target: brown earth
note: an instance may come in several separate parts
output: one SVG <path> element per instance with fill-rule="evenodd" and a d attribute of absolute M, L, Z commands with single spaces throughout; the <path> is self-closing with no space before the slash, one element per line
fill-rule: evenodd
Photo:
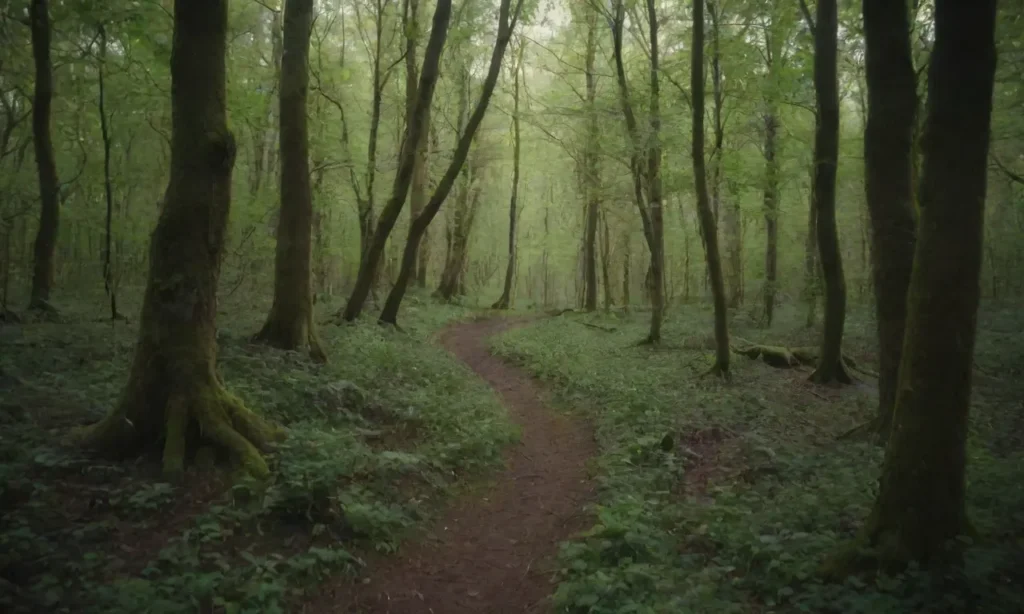
<path fill-rule="evenodd" d="M 395 555 L 374 561 L 368 578 L 327 588 L 301 610 L 310 613 L 339 612 L 382 614 L 538 613 L 551 611 L 549 598 L 555 587 L 555 560 L 559 543 L 588 525 L 584 507 L 594 500 L 595 492 L 585 464 L 598 450 L 591 430 L 585 423 L 548 408 L 542 388 L 525 372 L 489 354 L 486 338 L 515 326 L 526 324 L 524 320 L 491 319 L 458 323 L 441 332 L 439 342 L 498 392 L 511 417 L 521 427 L 522 439 L 505 453 L 506 468 L 494 477 L 495 486 L 463 495 L 417 540 L 402 546 Z"/>

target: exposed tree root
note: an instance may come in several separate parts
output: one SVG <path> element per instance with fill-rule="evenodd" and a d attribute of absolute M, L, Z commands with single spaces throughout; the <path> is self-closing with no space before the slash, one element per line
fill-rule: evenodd
<path fill-rule="evenodd" d="M 835 365 L 824 366 L 818 365 L 812 373 L 808 380 L 818 384 L 828 384 L 834 382 L 842 384 L 852 384 L 854 381 L 848 370 L 844 354 L 837 360 Z"/>
<path fill-rule="evenodd" d="M 872 441 L 883 446 L 888 440 L 890 431 L 892 427 L 891 414 L 885 418 L 876 415 L 872 420 L 857 426 L 840 435 L 837 439 L 844 440 L 853 440 Z"/>
<path fill-rule="evenodd" d="M 49 302 L 41 300 L 34 300 L 29 305 L 25 313 L 26 317 L 34 321 L 45 322 L 56 322 L 60 320 L 59 311 Z"/>
<path fill-rule="evenodd" d="M 271 443 L 284 438 L 284 431 L 247 409 L 240 399 L 229 393 L 217 380 L 185 391 L 172 392 L 166 402 L 163 414 L 163 424 L 147 425 L 129 418 L 129 413 L 139 413 L 139 419 L 155 410 L 149 407 L 139 408 L 134 412 L 123 402 L 99 423 L 77 430 L 71 434 L 71 440 L 79 445 L 105 455 L 120 456 L 163 440 L 162 463 L 164 474 L 170 477 L 178 477 L 183 474 L 187 453 L 198 448 L 200 442 L 207 442 L 227 452 L 240 468 L 254 477 L 263 478 L 269 475 L 269 469 L 260 452 Z"/>
<path fill-rule="evenodd" d="M 584 326 L 590 328 L 607 332 L 614 332 L 618 329 L 614 327 L 607 327 L 591 323 L 580 321 L 579 323 Z"/>
<path fill-rule="evenodd" d="M 21 317 L 15 312 L 8 309 L 0 309 L 0 324 L 16 324 L 21 322 Z"/>

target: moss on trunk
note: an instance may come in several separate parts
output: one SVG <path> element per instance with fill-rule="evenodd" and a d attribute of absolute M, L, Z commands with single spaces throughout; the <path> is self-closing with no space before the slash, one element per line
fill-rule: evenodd
<path fill-rule="evenodd" d="M 951 540 L 971 532 L 965 505 L 966 445 L 982 254 L 982 238 L 992 97 L 996 57 L 994 39 L 996 0 L 980 0 L 971 3 L 939 0 L 936 4 L 936 37 L 928 74 L 928 109 L 920 201 L 921 218 L 907 302 L 907 320 L 892 432 L 879 481 L 879 491 L 859 543 L 829 561 L 824 571 L 833 576 L 842 576 L 870 562 L 872 566 L 900 567 L 911 560 L 929 564 L 946 560 Z M 858 545 L 872 549 L 866 556 Z"/>
<path fill-rule="evenodd" d="M 235 154 L 234 140 L 226 125 L 225 93 L 225 42 L 227 23 L 227 0 L 175 0 L 172 60 L 172 137 L 170 178 L 160 217 L 151 239 L 148 278 L 140 320 L 139 335 L 129 377 L 118 403 L 103 421 L 72 434 L 79 443 L 105 454 L 121 456 L 163 444 L 163 467 L 168 474 L 181 474 L 189 451 L 203 439 L 224 448 L 251 474 L 262 477 L 269 472 L 259 450 L 282 435 L 282 431 L 251 412 L 224 388 L 216 373 L 216 293 L 231 195 L 231 175 Z"/>
<path fill-rule="evenodd" d="M 326 357 L 316 333 L 313 311 L 311 268 L 312 199 L 308 158 L 308 132 L 306 115 L 308 47 L 313 8 L 312 0 L 287 0 L 285 5 L 280 86 L 280 212 L 277 230 L 273 305 L 265 323 L 255 339 L 285 350 L 308 348 L 314 360 L 325 361 Z"/>

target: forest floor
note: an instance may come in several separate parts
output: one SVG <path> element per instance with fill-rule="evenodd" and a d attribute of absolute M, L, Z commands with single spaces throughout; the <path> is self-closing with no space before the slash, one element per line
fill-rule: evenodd
<path fill-rule="evenodd" d="M 600 451 L 595 463 L 598 499 L 591 528 L 562 547 L 556 611 L 569 614 L 818 612 L 823 613 L 1018 613 L 1024 609 L 1024 310 L 986 307 L 980 313 L 968 455 L 968 510 L 977 534 L 960 568 L 926 573 L 913 567 L 896 576 L 852 577 L 842 584 L 819 580 L 820 563 L 854 537 L 867 516 L 876 490 L 882 454 L 879 445 L 840 437 L 872 416 L 877 402 L 876 378 L 861 371 L 854 386 L 820 386 L 809 383 L 810 367 L 781 369 L 733 353 L 731 382 L 706 375 L 714 357 L 710 312 L 704 307 L 682 305 L 668 311 L 659 346 L 643 346 L 649 313 L 566 314 L 506 333 L 493 342 L 494 349 L 541 379 L 563 406 L 576 408 L 594 424 Z M 792 347 L 816 345 L 818 328 L 806 328 L 797 307 L 786 306 L 769 329 L 742 311 L 732 315 L 731 334 L 753 343 Z M 843 349 L 867 370 L 875 368 L 874 323 L 855 307 L 848 316 Z"/>
<path fill-rule="evenodd" d="M 810 385 L 807 368 L 779 369 L 735 355 L 730 383 L 705 376 L 711 360 L 710 314 L 704 307 L 677 305 L 668 312 L 660 346 L 640 346 L 648 313 L 565 314 L 558 317 L 499 319 L 413 294 L 403 307 L 401 332 L 366 322 L 353 326 L 323 325 L 319 331 L 332 361 L 324 365 L 248 342 L 267 307 L 242 297 L 222 302 L 219 365 L 228 387 L 254 409 L 289 427 L 290 437 L 269 455 L 274 478 L 258 484 L 213 467 L 194 466 L 180 484 L 163 482 L 155 458 L 120 463 L 87 458 L 59 441 L 71 426 L 95 421 L 114 403 L 129 366 L 135 331 L 131 323 L 98 321 L 96 304 L 65 311 L 63 321 L 0 327 L 0 610 L 13 612 L 204 613 L 347 612 L 385 613 L 534 612 L 586 613 L 911 612 L 1021 612 L 1024 603 L 1024 311 L 990 308 L 981 313 L 969 451 L 969 510 L 978 535 L 961 569 L 935 574 L 918 571 L 826 584 L 816 578 L 820 561 L 856 533 L 871 504 L 882 452 L 876 445 L 837 437 L 871 416 L 878 396 L 872 376 L 862 373 L 852 387 Z M 755 344 L 813 346 L 817 333 L 784 308 L 770 330 L 740 312 L 733 316 L 732 333 Z M 869 370 L 874 366 L 873 324 L 855 311 L 848 319 L 844 350 Z"/>
<path fill-rule="evenodd" d="M 584 512 L 594 498 L 594 488 L 587 475 L 587 462 L 597 451 L 592 432 L 583 422 L 547 407 L 544 393 L 526 372 L 491 355 L 487 345 L 490 337 L 515 325 L 527 324 L 528 320 L 493 318 L 454 324 L 440 333 L 441 344 L 498 392 L 513 420 L 521 427 L 520 441 L 506 453 L 506 468 L 479 487 L 464 495 L 419 538 L 400 550 L 400 556 L 382 561 L 354 591 L 349 583 L 329 587 L 303 611 L 312 612 L 360 612 L 389 614 L 472 613 L 500 614 L 549 612 L 556 570 L 557 545 L 590 524 Z"/>

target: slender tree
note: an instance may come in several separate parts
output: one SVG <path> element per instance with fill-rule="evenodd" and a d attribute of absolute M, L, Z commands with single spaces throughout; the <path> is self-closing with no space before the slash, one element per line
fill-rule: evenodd
<path fill-rule="evenodd" d="M 35 156 L 37 164 L 41 206 L 39 224 L 34 246 L 34 263 L 30 295 L 29 309 L 44 312 L 54 312 L 50 302 L 50 294 L 54 279 L 55 254 L 60 216 L 59 186 L 50 128 L 53 91 L 52 63 L 50 56 L 50 29 L 47 0 L 32 0 L 29 10 L 32 49 L 35 68 L 35 80 L 32 119 L 32 127 Z"/>
<path fill-rule="evenodd" d="M 907 316 L 892 433 L 885 455 L 877 498 L 862 534 L 884 564 L 902 565 L 911 559 L 925 564 L 942 560 L 949 541 L 970 531 L 965 504 L 966 448 L 981 267 L 990 126 L 996 58 L 994 39 L 996 0 L 937 0 L 935 4 L 935 40 L 928 71 L 928 98 L 921 188 L 919 198 L 920 220 L 907 302 Z M 863 561 L 840 558 L 833 571 L 844 572 Z"/>
<path fill-rule="evenodd" d="M 587 35 L 585 52 L 586 116 L 586 142 L 582 157 L 583 192 L 586 204 L 584 218 L 583 264 L 584 272 L 584 310 L 593 311 L 597 309 L 598 282 L 597 273 L 597 236 L 600 213 L 600 176 L 598 147 L 600 143 L 599 121 L 596 105 L 596 72 L 595 65 L 597 42 L 597 26 L 598 16 L 596 7 L 586 4 L 586 15 Z"/>
<path fill-rule="evenodd" d="M 513 172 L 509 211 L 508 263 L 507 264 L 502 294 L 491 307 L 495 309 L 508 309 L 511 305 L 512 288 L 515 275 L 516 259 L 516 231 L 518 195 L 520 176 L 521 134 L 520 125 L 520 82 L 521 74 L 524 68 L 523 61 L 525 49 L 525 39 L 520 39 L 516 62 L 514 66 L 513 87 L 513 110 L 512 121 L 513 143 Z"/>
<path fill-rule="evenodd" d="M 129 376 L 118 403 L 104 420 L 77 433 L 82 444 L 106 454 L 122 455 L 163 444 L 163 469 L 170 475 L 181 475 L 187 451 L 197 443 L 189 440 L 196 436 L 227 449 L 246 471 L 258 476 L 268 475 L 268 468 L 258 449 L 281 435 L 280 431 L 245 408 L 241 401 L 225 389 L 216 370 L 216 296 L 231 196 L 231 177 L 235 156 L 235 141 L 226 124 L 226 66 L 227 0 L 176 0 L 174 6 L 174 32 L 171 59 L 172 132 L 170 177 L 157 226 L 152 234 L 148 276 L 135 352 Z"/>
<path fill-rule="evenodd" d="M 409 281 L 414 271 L 415 258 L 424 233 L 447 197 L 467 157 L 475 135 L 484 117 L 499 76 L 503 58 L 523 6 L 523 0 L 516 0 L 516 6 L 512 8 L 512 0 L 502 0 L 499 10 L 498 30 L 487 73 L 485 77 L 480 97 L 455 150 L 452 161 L 424 209 L 411 223 L 398 277 L 387 298 L 379 319 L 382 324 L 397 324 L 397 315 Z"/>
<path fill-rule="evenodd" d="M 423 121 L 430 107 L 439 73 L 439 64 L 447 35 L 451 12 L 451 0 L 438 0 L 433 18 L 431 33 L 426 47 L 417 90 L 416 111 L 407 123 L 403 137 L 398 170 L 395 177 L 391 195 L 378 220 L 373 237 L 363 258 L 361 258 L 359 272 L 351 294 L 340 316 L 339 321 L 352 321 L 359 316 L 369 295 L 385 245 L 405 203 L 415 166 L 416 144 L 428 128 Z"/>
<path fill-rule="evenodd" d="M 649 151 L 646 160 L 644 154 L 648 149 L 642 139 L 633 108 L 623 60 L 623 35 L 625 16 L 625 7 L 622 0 L 615 0 L 611 22 L 614 58 L 620 103 L 625 121 L 630 149 L 630 164 L 634 201 L 641 219 L 644 236 L 650 252 L 650 260 L 644 283 L 650 294 L 652 311 L 650 328 L 646 343 L 660 343 L 660 333 L 664 313 L 663 228 L 659 222 L 656 226 L 653 213 L 655 208 L 648 204 L 657 205 L 660 220 L 661 197 L 655 199 L 650 193 L 652 182 L 649 175 L 652 157 Z M 652 50 L 652 74 L 655 78 L 651 82 L 653 103 L 658 85 L 657 61 Z M 656 20 L 651 26 L 656 34 L 657 26 Z M 660 167 L 660 149 L 656 155 Z M 652 124 L 656 108 L 652 108 Z"/>
<path fill-rule="evenodd" d="M 865 163 L 866 195 L 871 220 L 872 260 L 879 345 L 879 397 L 878 414 L 868 429 L 886 439 L 891 427 L 902 351 L 906 313 L 906 296 L 913 264 L 915 237 L 912 176 L 913 137 L 917 104 L 916 81 L 909 38 L 910 30 L 907 5 L 880 0 L 863 0 L 863 11 L 866 51 L 866 75 L 868 95 L 868 112 L 865 133 Z"/>
<path fill-rule="evenodd" d="M 273 302 L 266 322 L 254 339 L 282 349 L 295 350 L 307 347 L 315 360 L 324 361 L 326 357 L 316 333 L 313 313 L 311 260 L 313 208 L 308 153 L 307 103 L 309 42 L 313 10 L 313 0 L 286 0 L 283 21 L 283 49 L 279 95 L 280 183 L 280 212 L 278 219 Z"/>
<path fill-rule="evenodd" d="M 693 0 L 693 28 L 691 68 L 692 114 L 692 158 L 696 190 L 697 209 L 703 235 L 714 306 L 714 326 L 716 346 L 716 359 L 710 373 L 725 377 L 729 377 L 730 353 L 725 290 L 721 262 L 719 254 L 716 221 L 709 202 L 704 155 L 704 9 L 702 0 Z M 654 0 L 648 0 L 650 6 Z"/>
<path fill-rule="evenodd" d="M 819 361 L 810 379 L 818 383 L 851 383 L 842 359 L 842 342 L 846 308 L 846 291 L 842 259 L 837 232 L 835 208 L 839 134 L 839 108 L 837 64 L 838 17 L 836 0 L 818 0 L 816 7 L 816 18 L 812 29 L 814 37 L 814 82 L 816 101 L 813 195 L 816 212 L 817 242 L 825 288 L 825 314 Z"/>
<path fill-rule="evenodd" d="M 405 58 L 406 74 L 406 123 L 415 115 L 418 81 L 417 49 L 420 36 L 419 25 L 419 0 L 405 0 L 403 14 L 404 29 L 406 38 Z M 419 214 L 426 202 L 429 176 L 429 129 L 431 114 L 428 107 L 422 120 L 426 126 L 422 133 L 416 149 L 416 157 L 410 189 L 410 214 L 414 217 Z M 426 286 L 427 264 L 429 257 L 429 240 L 424 240 L 420 252 L 417 256 L 416 271 L 416 285 L 421 288 Z"/>
<path fill-rule="evenodd" d="M 104 185 L 104 192 L 106 208 L 104 246 L 103 253 L 103 271 L 104 288 L 109 300 L 111 320 L 115 320 L 121 317 L 118 311 L 116 290 L 113 269 L 113 219 L 114 209 L 113 186 L 111 174 L 111 159 L 112 137 L 110 133 L 109 118 L 106 109 L 106 95 L 105 80 L 108 42 L 105 27 L 101 24 L 98 29 L 99 47 L 99 53 L 97 70 L 98 80 L 98 112 L 100 117 L 101 137 L 103 143 L 104 161 L 103 167 Z"/>

